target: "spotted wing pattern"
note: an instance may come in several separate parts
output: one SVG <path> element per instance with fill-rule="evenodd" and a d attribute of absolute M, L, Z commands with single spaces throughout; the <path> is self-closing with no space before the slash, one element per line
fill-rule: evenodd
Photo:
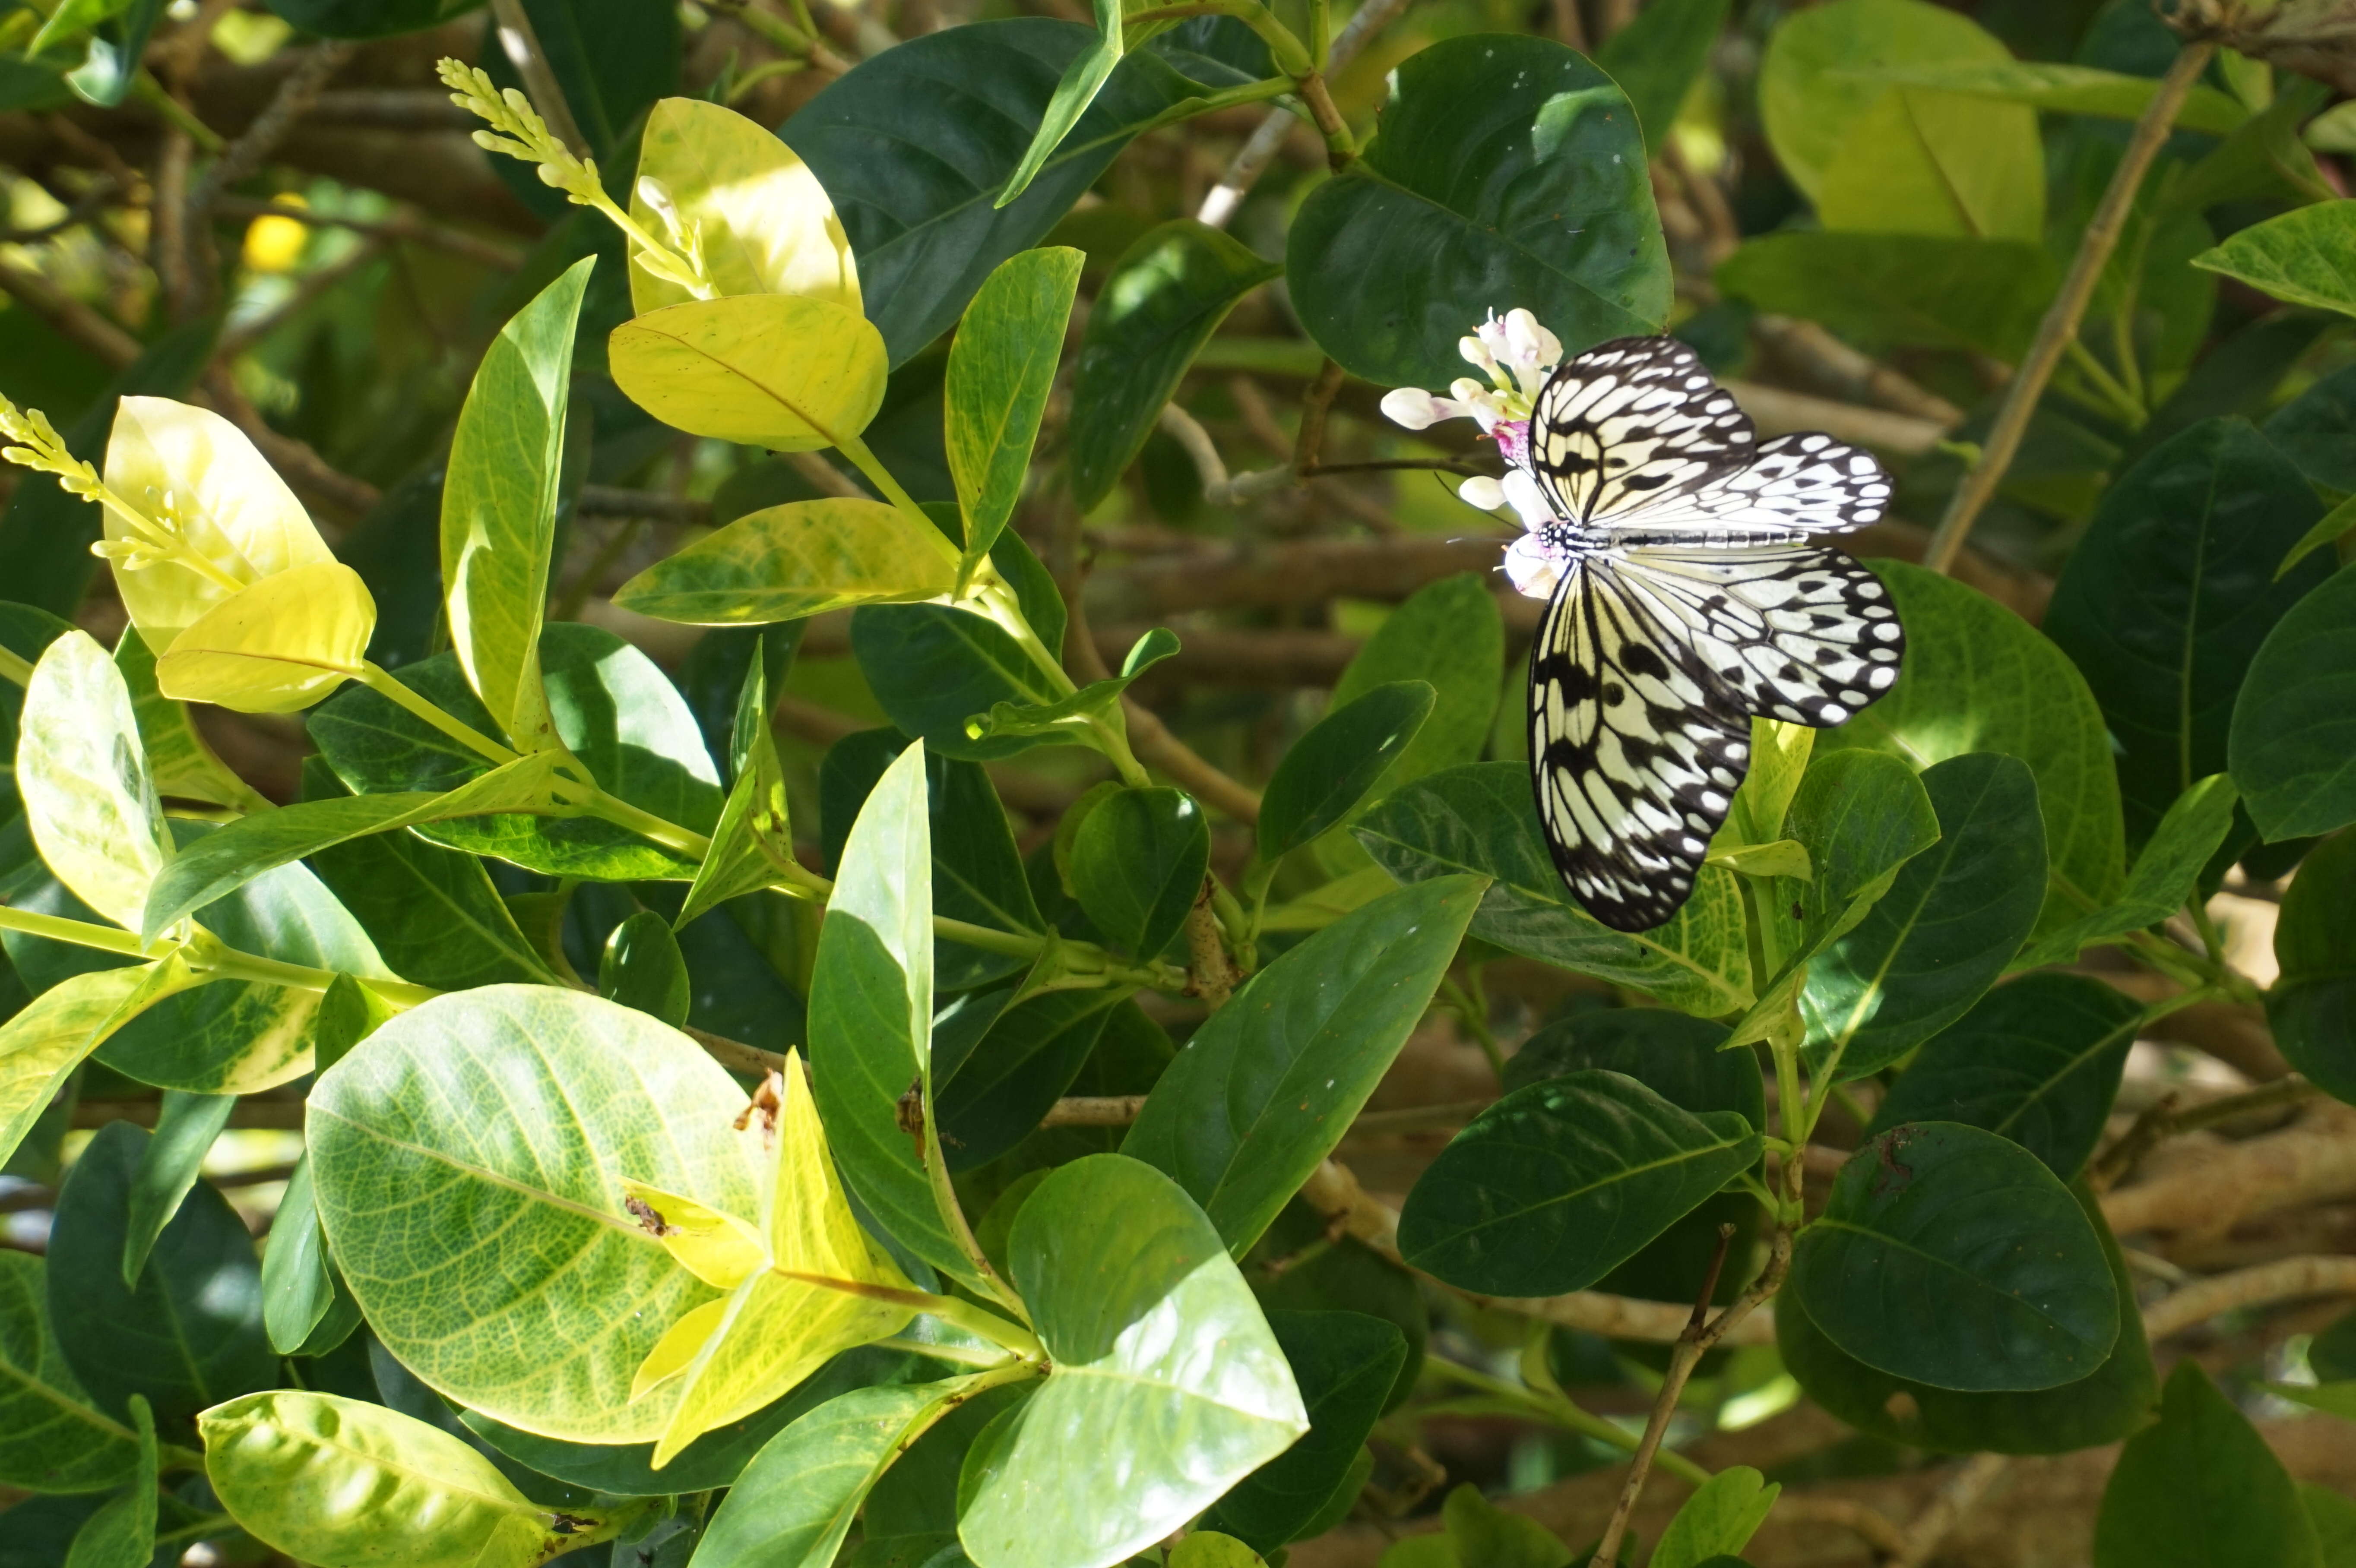
<path fill-rule="evenodd" d="M 1530 471 L 1558 517 L 1590 528 L 1685 497 L 1741 473 L 1757 453 L 1751 421 L 1716 384 L 1692 350 L 1672 337 L 1613 339 L 1569 360 L 1553 372 L 1534 401 L 1527 459 Z"/>
<path fill-rule="evenodd" d="M 1624 514 L 1590 525 L 1617 544 L 1659 544 L 1729 548 L 1800 542 L 1811 534 L 1849 532 L 1881 519 L 1893 491 L 1888 475 L 1874 456 L 1815 432 L 1781 436 L 1758 447 L 1749 465 Z"/>

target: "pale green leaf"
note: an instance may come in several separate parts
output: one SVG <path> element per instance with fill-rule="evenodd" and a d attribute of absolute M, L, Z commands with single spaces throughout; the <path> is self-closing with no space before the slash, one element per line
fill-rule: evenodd
<path fill-rule="evenodd" d="M 784 451 L 808 450 L 839 444 L 862 432 L 881 406 L 887 368 L 883 339 L 873 325 L 857 313 L 829 301 L 761 293 L 679 304 L 642 315 L 615 330 L 608 343 L 610 372 L 622 390 L 656 419 L 689 433 Z"/>
<path fill-rule="evenodd" d="M 160 691 L 174 700 L 208 702 L 246 712 L 281 713 L 307 708 L 361 673 L 376 621 L 376 604 L 358 573 L 337 561 L 294 567 L 256 582 L 209 610 L 176 637 L 155 667 Z"/>
<path fill-rule="evenodd" d="M 948 594 L 957 583 L 957 555 L 937 529 L 892 507 L 863 499 L 830 497 L 776 506 L 744 515 L 637 575 L 617 590 L 614 602 L 622 608 L 664 620 L 710 625 L 776 623 L 860 604 L 923 602 Z"/>
<path fill-rule="evenodd" d="M 102 647 L 86 634 L 73 631 L 54 640 L 43 654 L 25 691 L 15 777 L 35 847 L 62 883 L 93 911 L 126 928 L 137 929 L 142 907 L 168 857 L 160 803 L 147 771 L 127 686 Z"/>

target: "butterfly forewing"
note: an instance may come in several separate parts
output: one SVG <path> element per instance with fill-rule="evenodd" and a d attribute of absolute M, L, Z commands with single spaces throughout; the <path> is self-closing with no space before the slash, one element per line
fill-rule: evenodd
<path fill-rule="evenodd" d="M 1530 470 L 1558 517 L 1595 527 L 1687 494 L 1744 469 L 1755 453 L 1752 423 L 1713 380 L 1692 350 L 1671 337 L 1613 339 L 1575 357 L 1554 371 L 1535 400 L 1528 453 Z"/>

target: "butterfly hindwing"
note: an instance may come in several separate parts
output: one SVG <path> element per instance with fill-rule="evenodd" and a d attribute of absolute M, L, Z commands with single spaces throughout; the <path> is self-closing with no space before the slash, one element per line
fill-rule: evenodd
<path fill-rule="evenodd" d="M 1569 360 L 1553 372 L 1534 401 L 1527 461 L 1533 475 L 1558 517 L 1592 526 L 1691 492 L 1746 467 L 1755 453 L 1752 423 L 1711 378 L 1691 349 L 1672 337 L 1613 339 Z"/>

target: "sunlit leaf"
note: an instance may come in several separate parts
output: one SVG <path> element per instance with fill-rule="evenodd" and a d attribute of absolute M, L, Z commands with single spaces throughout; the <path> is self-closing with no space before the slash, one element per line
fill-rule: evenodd
<path fill-rule="evenodd" d="M 722 295 L 787 293 L 827 300 L 857 312 L 862 305 L 858 272 L 844 230 L 824 189 L 798 155 L 770 131 L 728 108 L 694 99 L 670 96 L 653 105 L 641 133 L 630 215 L 659 239 L 668 229 L 648 200 L 642 181 L 654 180 L 680 222 L 698 229 L 706 274 Z M 693 298 L 685 287 L 633 264 L 629 275 L 633 309 L 640 315 Z"/>
<path fill-rule="evenodd" d="M 828 300 L 761 293 L 673 305 L 644 315 L 616 329 L 609 341 L 609 364 L 616 382 L 637 405 L 667 424 L 693 434 L 787 451 L 829 447 L 862 432 L 881 406 L 887 369 L 882 337 L 862 315 Z"/>
<path fill-rule="evenodd" d="M 168 854 L 159 799 L 148 773 L 126 684 L 98 643 L 77 631 L 56 639 L 43 654 L 26 688 L 15 777 L 35 846 L 48 867 L 83 903 L 118 924 L 135 930 L 151 885 L 163 869 Z"/>
<path fill-rule="evenodd" d="M 948 594 L 957 582 L 957 554 L 937 530 L 894 507 L 866 500 L 833 497 L 780 505 L 746 515 L 651 566 L 616 591 L 616 604 L 659 619 L 712 625 L 776 623 L 860 604 L 921 602 Z"/>
<path fill-rule="evenodd" d="M 361 671 L 376 617 L 374 602 L 357 573 L 338 562 L 298 566 L 264 579 L 210 609 L 175 638 L 156 665 L 157 684 L 165 696 L 177 700 L 208 702 L 246 712 L 287 712 L 308 707 Z"/>

